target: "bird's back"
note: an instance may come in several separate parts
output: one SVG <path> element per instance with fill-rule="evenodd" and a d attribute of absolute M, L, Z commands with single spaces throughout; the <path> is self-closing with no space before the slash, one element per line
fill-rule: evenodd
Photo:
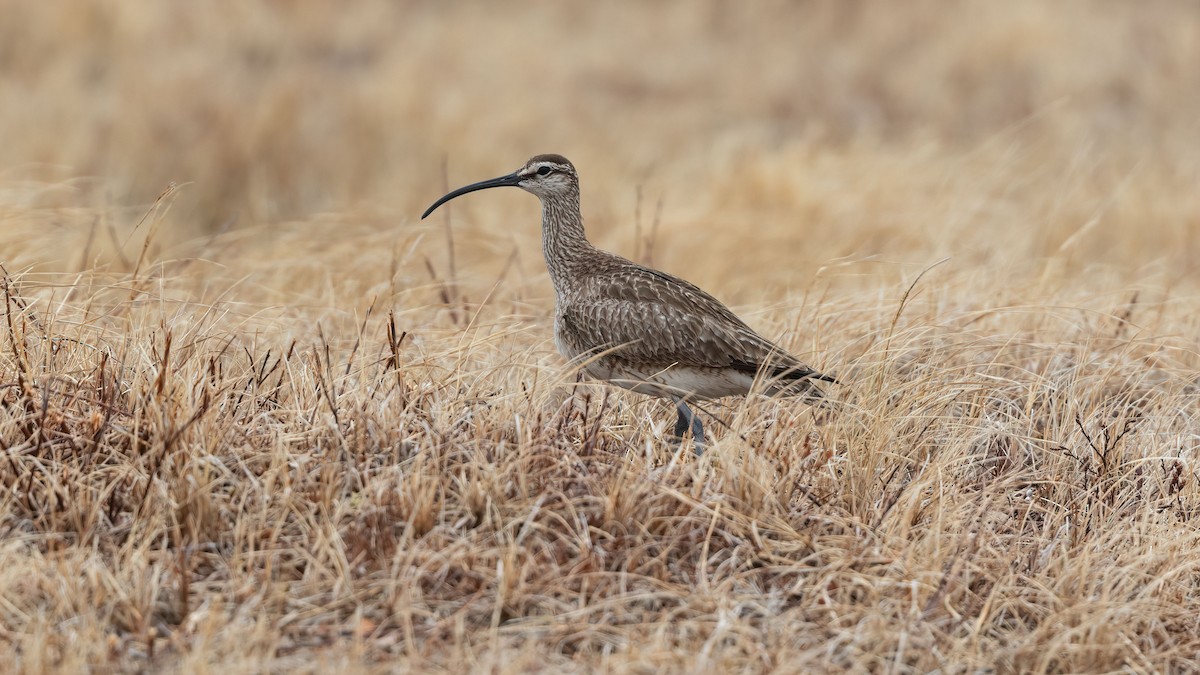
<path fill-rule="evenodd" d="M 591 362 L 595 375 L 612 380 L 613 369 L 654 377 L 672 379 L 666 372 L 677 371 L 673 379 L 694 384 L 692 394 L 702 399 L 747 392 L 757 373 L 772 380 L 766 389 L 768 393 L 800 393 L 817 397 L 821 393 L 810 381 L 815 379 L 832 380 L 812 370 L 772 342 L 759 335 L 713 296 L 679 277 L 642 266 L 615 255 L 598 250 L 574 271 L 567 287 L 558 289 L 555 330 L 558 347 L 568 358 L 584 358 L 603 353 Z"/>

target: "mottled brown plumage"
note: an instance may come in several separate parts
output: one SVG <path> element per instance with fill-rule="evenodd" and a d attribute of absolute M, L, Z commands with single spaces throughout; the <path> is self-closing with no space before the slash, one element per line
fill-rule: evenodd
<path fill-rule="evenodd" d="M 677 439 L 691 427 L 699 451 L 703 446 L 703 427 L 686 402 L 749 393 L 757 379 L 761 379 L 763 393 L 822 397 L 812 380 L 834 380 L 811 369 L 767 339 L 760 336 L 717 300 L 692 283 L 595 248 L 585 237 L 579 200 L 579 182 L 574 166 L 561 155 L 548 154 L 532 157 L 520 170 L 506 176 L 466 186 L 443 196 L 423 214 L 422 219 L 444 202 L 474 190 L 515 185 L 540 197 L 543 208 L 542 240 L 545 258 L 556 294 L 555 340 L 561 354 L 578 363 L 589 376 L 646 394 L 672 398 L 679 411 L 675 432 Z"/>

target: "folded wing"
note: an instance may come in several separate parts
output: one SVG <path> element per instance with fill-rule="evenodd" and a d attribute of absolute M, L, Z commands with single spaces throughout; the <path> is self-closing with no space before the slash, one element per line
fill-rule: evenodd
<path fill-rule="evenodd" d="M 659 369 L 673 365 L 689 367 L 733 369 L 753 376 L 760 371 L 777 382 L 770 389 L 773 393 L 787 389 L 793 383 L 805 382 L 794 393 L 821 395 L 810 380 L 834 381 L 831 377 L 816 372 L 770 341 L 760 336 L 717 300 L 697 286 L 676 277 L 629 263 L 616 274 L 611 272 L 584 279 L 586 305 L 568 299 L 560 313 L 563 331 L 581 353 L 591 353 L 613 350 L 614 355 L 630 363 Z"/>

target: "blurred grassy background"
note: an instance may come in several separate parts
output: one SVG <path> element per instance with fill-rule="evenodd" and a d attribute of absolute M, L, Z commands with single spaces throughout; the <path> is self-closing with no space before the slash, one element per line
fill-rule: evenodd
<path fill-rule="evenodd" d="M 417 214 L 447 187 L 511 171 L 532 153 L 560 151 L 581 167 L 591 235 L 599 243 L 633 256 L 661 207 L 654 261 L 708 285 L 722 283 L 735 300 L 761 301 L 780 286 L 805 286 L 821 267 L 865 260 L 926 264 L 950 254 L 962 265 L 1003 265 L 1016 275 L 1040 273 L 1043 259 L 1070 249 L 1073 270 L 1110 264 L 1121 281 L 1192 272 L 1200 250 L 1200 152 L 1200 6 L 1188 1 L 1116 2 L 728 2 L 604 3 L 376 2 L 55 3 L 3 0 L 0 9 L 0 179 L 10 203 L 115 208 L 147 204 L 171 182 L 183 184 L 160 235 L 178 242 L 223 229 L 336 213 L 402 237 L 415 231 Z M 525 270 L 537 271 L 537 209 L 532 199 L 514 192 L 456 202 L 465 267 L 490 278 L 512 247 L 528 251 Z M 143 211 L 137 207 L 116 220 L 127 230 Z M 54 254 L 42 250 L 36 262 L 53 265 Z M 844 272 L 878 275 L 873 265 Z"/>

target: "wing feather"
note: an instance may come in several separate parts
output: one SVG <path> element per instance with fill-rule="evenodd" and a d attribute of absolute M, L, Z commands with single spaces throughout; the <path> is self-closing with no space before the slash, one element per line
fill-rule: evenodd
<path fill-rule="evenodd" d="M 732 368 L 752 375 L 765 367 L 767 373 L 787 380 L 814 379 L 833 380 L 812 370 L 777 345 L 759 335 L 716 299 L 695 285 L 668 274 L 627 263 L 619 269 L 583 278 L 579 292 L 562 304 L 559 317 L 565 336 L 580 353 L 594 353 L 609 350 L 630 363 L 656 367 L 675 365 L 708 368 Z"/>

